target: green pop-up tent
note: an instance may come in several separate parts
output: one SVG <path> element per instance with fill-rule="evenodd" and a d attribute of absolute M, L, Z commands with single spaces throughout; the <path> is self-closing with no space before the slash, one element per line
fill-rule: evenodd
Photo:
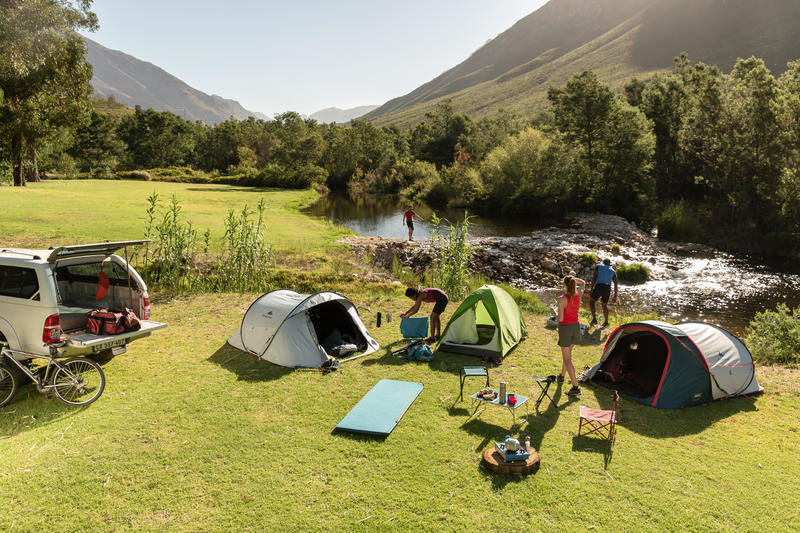
<path fill-rule="evenodd" d="M 439 349 L 448 352 L 468 354 L 499 362 L 516 346 L 527 333 L 527 329 L 518 306 L 511 296 L 502 288 L 492 285 L 484 285 L 469 295 L 461 304 L 452 316 L 443 333 Z"/>

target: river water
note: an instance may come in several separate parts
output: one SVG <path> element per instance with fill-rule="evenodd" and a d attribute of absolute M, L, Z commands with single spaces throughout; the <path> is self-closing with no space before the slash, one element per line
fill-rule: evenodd
<path fill-rule="evenodd" d="M 774 308 L 780 301 L 794 308 L 800 305 L 800 274 L 782 271 L 757 258 L 735 255 L 709 249 L 660 256 L 648 250 L 647 256 L 637 257 L 636 250 L 627 249 L 628 261 L 647 263 L 655 278 L 642 285 L 621 285 L 619 303 L 611 311 L 629 314 L 653 311 L 671 321 L 698 320 L 716 323 L 738 334 L 743 334 L 749 322 L 758 311 Z M 331 194 L 322 198 L 305 212 L 323 217 L 360 235 L 394 238 L 407 238 L 407 229 L 403 224 L 402 215 L 408 204 L 391 197 L 361 197 L 354 199 L 342 194 Z M 477 217 L 471 219 L 470 234 L 477 237 L 499 236 L 506 237 L 527 235 L 539 228 L 519 222 Z M 428 239 L 432 230 L 430 222 L 415 222 L 414 240 Z M 557 292 L 545 287 L 527 286 L 521 287 L 540 296 L 546 302 L 557 296 Z M 436 212 L 443 219 L 459 223 L 464 217 L 464 210 L 446 210 Z M 415 211 L 427 221 L 431 220 L 432 210 L 426 205 L 414 205 Z M 578 246 L 568 250 L 574 253 L 589 251 Z"/>

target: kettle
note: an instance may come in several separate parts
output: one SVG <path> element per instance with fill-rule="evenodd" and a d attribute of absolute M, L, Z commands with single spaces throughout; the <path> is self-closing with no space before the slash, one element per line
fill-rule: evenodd
<path fill-rule="evenodd" d="M 514 438 L 508 437 L 505 441 L 505 449 L 509 451 L 513 451 L 515 452 L 520 449 L 520 444 L 518 440 Z"/>

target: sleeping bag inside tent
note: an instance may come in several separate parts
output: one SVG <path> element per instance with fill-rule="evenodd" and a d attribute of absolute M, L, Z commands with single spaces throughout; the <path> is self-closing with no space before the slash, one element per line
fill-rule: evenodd
<path fill-rule="evenodd" d="M 492 285 L 484 285 L 469 295 L 461 304 L 452 316 L 443 333 L 439 347 L 442 351 L 472 355 L 499 362 L 513 348 L 520 342 L 527 332 L 525 323 L 518 306 L 511 296 L 502 288 Z"/>
<path fill-rule="evenodd" d="M 331 357 L 351 357 L 375 352 L 379 347 L 378 343 L 370 336 L 359 316 L 355 306 L 346 296 L 333 292 L 321 292 L 311 295 L 303 295 L 290 290 L 276 290 L 260 296 L 246 312 L 240 326 L 228 341 L 230 345 L 260 358 L 282 366 L 318 368 Z"/>
<path fill-rule="evenodd" d="M 703 323 L 690 322 L 674 325 L 659 321 L 644 321 L 620 326 L 610 335 L 599 363 L 585 373 L 584 380 L 615 390 L 641 403 L 660 408 L 679 408 L 723 398 L 754 393 L 762 390 L 755 379 L 755 367 L 751 354 L 743 342 L 721 327 Z"/>

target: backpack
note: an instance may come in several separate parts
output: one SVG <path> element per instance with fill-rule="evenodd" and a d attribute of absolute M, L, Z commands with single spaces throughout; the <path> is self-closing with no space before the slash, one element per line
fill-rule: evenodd
<path fill-rule="evenodd" d="M 417 340 L 409 343 L 401 354 L 405 359 L 427 362 L 433 360 L 433 349 L 423 341 Z"/>
<path fill-rule="evenodd" d="M 95 335 L 114 335 L 139 330 L 141 326 L 139 319 L 131 309 L 125 308 L 121 310 L 108 308 L 110 309 L 99 309 L 90 312 L 87 321 L 87 329 Z"/>

